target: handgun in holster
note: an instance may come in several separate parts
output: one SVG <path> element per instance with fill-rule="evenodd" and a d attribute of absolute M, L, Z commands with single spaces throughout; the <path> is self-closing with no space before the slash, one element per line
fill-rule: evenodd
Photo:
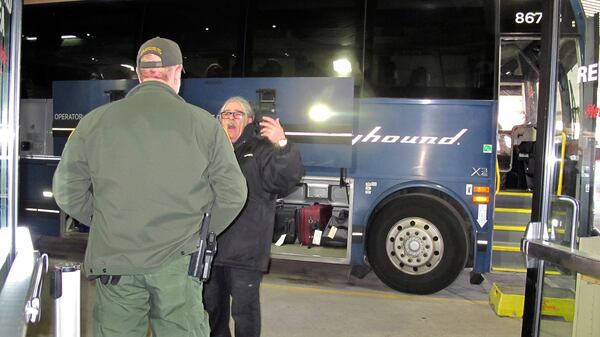
<path fill-rule="evenodd" d="M 198 250 L 192 254 L 190 261 L 188 272 L 190 276 L 198 277 L 203 282 L 208 281 L 214 256 L 217 250 L 216 234 L 213 232 L 209 232 L 210 214 L 205 212 L 200 228 L 200 233 Z"/>

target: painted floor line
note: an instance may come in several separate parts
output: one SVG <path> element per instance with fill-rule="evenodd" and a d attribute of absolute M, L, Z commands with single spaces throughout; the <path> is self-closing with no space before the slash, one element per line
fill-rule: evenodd
<path fill-rule="evenodd" d="M 469 304 L 489 305 L 489 300 L 473 300 L 449 298 L 443 298 L 426 296 L 410 295 L 398 293 L 391 293 L 372 291 L 369 292 L 365 291 L 360 291 L 340 290 L 309 287 L 291 286 L 268 283 L 262 283 L 261 288 L 268 289 L 275 289 L 298 292 L 313 293 L 337 295 L 356 297 L 361 297 L 385 299 L 413 300 L 418 301 L 443 302 L 455 302 Z"/>

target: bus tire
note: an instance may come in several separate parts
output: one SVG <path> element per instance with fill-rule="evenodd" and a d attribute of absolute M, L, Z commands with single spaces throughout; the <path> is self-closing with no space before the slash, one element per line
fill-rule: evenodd
<path fill-rule="evenodd" d="M 468 256 L 468 238 L 466 230 L 461 223 L 459 214 L 450 204 L 439 198 L 425 194 L 401 196 L 381 210 L 370 225 L 367 242 L 367 256 L 374 271 L 383 282 L 392 288 L 404 292 L 418 294 L 430 294 L 443 289 L 453 282 L 465 266 Z"/>

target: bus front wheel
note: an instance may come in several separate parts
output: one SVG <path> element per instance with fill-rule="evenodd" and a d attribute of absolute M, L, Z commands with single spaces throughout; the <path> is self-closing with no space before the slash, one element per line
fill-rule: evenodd
<path fill-rule="evenodd" d="M 367 253 L 369 261 L 375 272 L 382 281 L 390 287 L 403 292 L 419 294 L 430 294 L 443 289 L 454 281 L 465 266 L 468 256 L 468 243 L 467 234 L 461 223 L 459 215 L 449 203 L 437 197 L 424 194 L 420 195 L 405 195 L 392 202 L 377 214 L 370 227 L 367 245 Z"/>

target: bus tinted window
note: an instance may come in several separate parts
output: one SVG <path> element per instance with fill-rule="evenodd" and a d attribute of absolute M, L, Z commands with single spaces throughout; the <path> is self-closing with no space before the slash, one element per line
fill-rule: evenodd
<path fill-rule="evenodd" d="M 273 0 L 201 2 L 173 0 L 166 6 L 165 1 L 153 0 L 68 3 L 25 7 L 23 33 L 23 98 L 51 97 L 51 82 L 57 80 L 117 79 L 135 78 L 134 66 L 137 47 L 148 38 L 159 36 L 173 39 L 181 45 L 187 77 L 352 77 L 358 93 L 365 97 L 470 98 L 494 98 L 494 20 L 493 1 L 480 0 L 432 1 L 352 0 L 285 2 Z"/>
<path fill-rule="evenodd" d="M 138 46 L 150 37 L 159 36 L 173 39 L 180 44 L 184 58 L 184 65 L 187 77 L 221 77 L 240 76 L 241 70 L 237 62 L 243 34 L 245 8 L 240 0 L 224 0 L 217 2 L 194 2 L 174 0 L 168 2 L 155 0 L 151 1 L 127 1 L 55 4 L 39 6 L 24 6 L 23 39 L 22 97 L 27 98 L 51 97 L 51 82 L 58 80 L 120 79 L 135 78 L 135 59 Z"/>
<path fill-rule="evenodd" d="M 376 2 L 376 7 L 368 9 L 366 36 L 366 44 L 365 82 L 363 96 L 370 97 L 456 98 L 475 98 L 490 99 L 494 97 L 494 20 L 493 1 L 396 1 L 388 0 Z"/>
<path fill-rule="evenodd" d="M 361 61 L 364 6 L 362 1 L 346 0 L 330 1 L 310 0 L 295 2 L 271 0 L 259 1 L 255 14 L 250 15 L 249 48 L 249 68 L 246 72 L 246 76 L 268 77 L 319 77 L 352 76 L 356 79 L 361 77 Z"/>
<path fill-rule="evenodd" d="M 136 49 L 138 25 L 142 12 L 138 7 L 119 5 L 71 3 L 67 4 L 42 6 L 25 6 L 23 18 L 23 34 L 22 53 L 23 57 L 22 78 L 23 97 L 51 97 L 51 82 L 57 80 L 117 79 L 124 78 L 132 78 L 134 74 L 132 70 L 121 65 L 133 65 Z"/>
<path fill-rule="evenodd" d="M 145 21 L 141 23 L 142 35 L 141 43 L 147 39 L 158 35 L 170 38 L 179 43 L 184 57 L 184 65 L 186 72 L 185 77 L 224 77 L 241 76 L 240 52 L 243 40 L 244 18 L 244 1 L 237 0 L 203 1 L 171 1 L 153 1 L 146 4 Z"/>

